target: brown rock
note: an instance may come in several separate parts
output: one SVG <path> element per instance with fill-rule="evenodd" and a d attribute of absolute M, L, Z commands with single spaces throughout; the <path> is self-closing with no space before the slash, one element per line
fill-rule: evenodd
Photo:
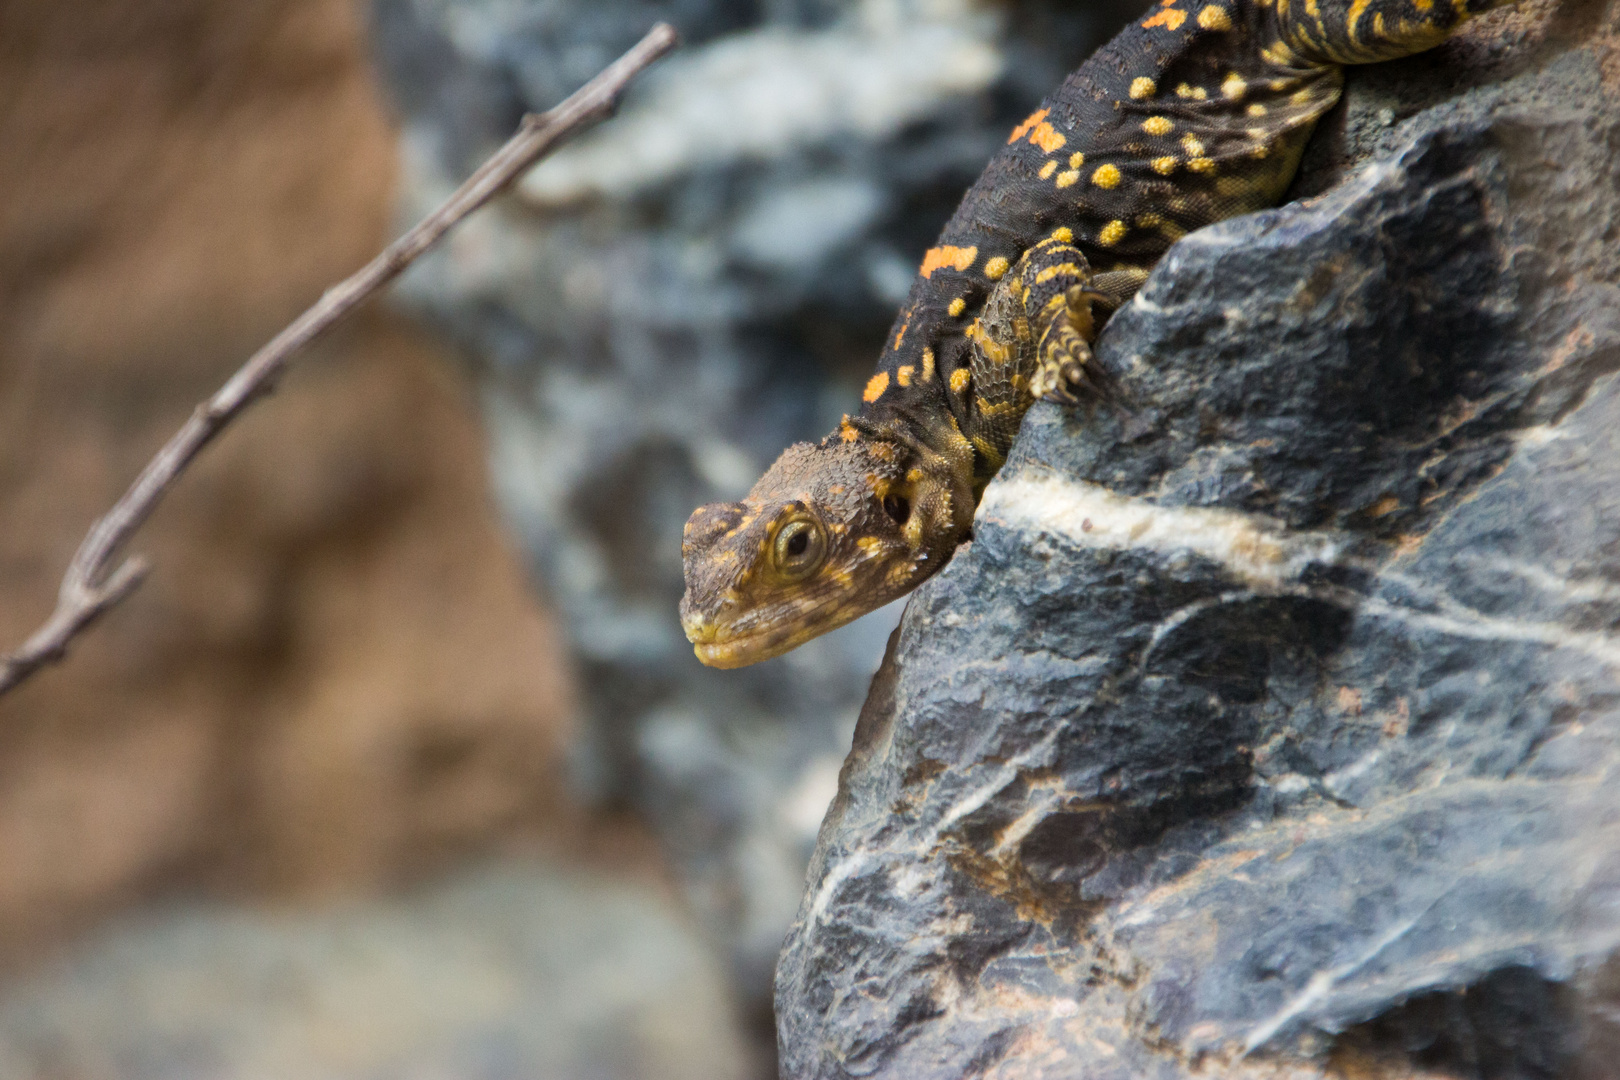
<path fill-rule="evenodd" d="M 555 632 L 535 605 L 486 501 L 482 437 L 440 349 L 399 317 L 374 310 L 298 362 L 279 393 L 224 436 L 135 541 L 155 562 L 150 580 L 54 668 L 0 703 L 0 951 L 36 944 L 128 898 L 181 884 L 269 893 L 366 888 L 503 837 L 560 834 L 559 754 L 570 720 L 569 682 Z M 49 611 L 59 577 L 78 540 L 194 405 L 285 321 L 371 254 L 387 236 L 395 144 L 365 59 L 360 6 L 340 0 L 76 0 L 0 8 L 0 351 L 0 646 L 20 642 Z"/>

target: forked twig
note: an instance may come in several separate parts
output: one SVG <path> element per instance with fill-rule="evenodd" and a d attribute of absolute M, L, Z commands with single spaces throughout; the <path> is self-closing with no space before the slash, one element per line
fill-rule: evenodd
<path fill-rule="evenodd" d="M 92 527 L 67 568 L 52 615 L 20 648 L 0 658 L 0 696 L 46 665 L 62 659 L 70 642 L 138 586 L 149 568 L 145 560 L 135 555 L 109 570 L 112 561 L 197 454 L 254 400 L 269 390 L 294 353 L 318 338 L 404 270 L 462 220 L 505 189 L 566 137 L 611 114 L 632 78 L 673 48 L 679 39 L 673 28 L 661 22 L 630 50 L 566 100 L 547 112 L 526 116 L 516 134 L 489 158 L 441 205 L 359 271 L 331 289 L 255 354 L 209 399 L 201 405 L 147 465 L 114 507 Z"/>

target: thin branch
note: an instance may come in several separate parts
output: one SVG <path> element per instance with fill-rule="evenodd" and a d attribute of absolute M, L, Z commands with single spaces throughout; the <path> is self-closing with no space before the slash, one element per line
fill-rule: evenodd
<path fill-rule="evenodd" d="M 109 571 L 112 561 L 199 452 L 252 402 L 268 391 L 293 355 L 326 332 L 415 261 L 461 221 L 504 190 L 563 140 L 612 113 L 631 79 L 674 47 L 679 38 L 671 26 L 660 23 L 630 50 L 565 101 L 545 113 L 525 117 L 518 131 L 440 206 L 356 273 L 333 288 L 252 356 L 209 400 L 203 403 L 149 463 L 113 508 L 93 526 L 68 566 L 53 614 L 19 649 L 0 658 L 0 696 L 43 667 L 62 659 L 70 642 L 138 586 L 148 569 L 145 559 L 133 556 Z"/>

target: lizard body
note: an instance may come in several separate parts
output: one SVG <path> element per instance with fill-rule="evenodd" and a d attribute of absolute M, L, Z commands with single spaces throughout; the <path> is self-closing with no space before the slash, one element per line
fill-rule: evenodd
<path fill-rule="evenodd" d="M 863 407 L 818 444 L 799 443 L 786 450 L 743 501 L 704 505 L 688 521 L 683 542 L 686 582 L 680 617 L 700 661 L 730 668 L 774 656 L 901 596 L 942 567 L 969 532 L 978 497 L 1003 462 L 1028 407 L 1041 396 L 1072 403 L 1093 386 L 1089 347 L 1102 318 L 1130 297 L 1168 247 L 1188 230 L 1275 204 L 1290 183 L 1315 122 L 1339 100 L 1343 65 L 1395 58 L 1428 49 L 1496 0 L 1162 0 L 1093 55 L 1012 132 L 927 253 L 863 397 Z"/>

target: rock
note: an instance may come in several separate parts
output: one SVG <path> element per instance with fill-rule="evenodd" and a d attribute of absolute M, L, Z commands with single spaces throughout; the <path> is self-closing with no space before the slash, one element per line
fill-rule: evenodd
<path fill-rule="evenodd" d="M 126 917 L 0 996 L 0 1073 L 17 1080 L 66 1076 L 136 1079 L 284 1080 L 289 1077 L 426 1080 L 741 1080 L 752 1071 L 728 996 L 726 972 L 662 890 L 544 862 L 476 870 L 402 898 L 293 914 L 199 907 Z"/>
<path fill-rule="evenodd" d="M 634 85 L 619 115 L 539 165 L 512 197 L 476 218 L 402 284 L 402 296 L 464 345 L 479 377 L 497 497 L 547 595 L 558 605 L 581 672 L 587 717 L 574 775 L 588 794 L 641 811 L 675 859 L 689 897 L 733 962 L 743 999 L 769 1029 L 770 974 L 803 884 L 803 871 L 862 697 L 898 611 L 889 611 L 782 658 L 744 671 L 712 672 L 699 666 L 675 619 L 683 582 L 678 542 L 687 515 L 702 502 L 740 496 L 788 442 L 824 435 L 854 403 L 923 250 L 1007 130 L 1132 9 L 1123 2 L 1086 8 L 1045 0 L 1002 8 L 957 0 L 851 0 L 510 3 L 505 0 L 378 0 L 376 51 L 403 112 L 407 208 L 420 212 L 463 176 L 527 109 L 547 108 L 642 35 L 655 18 L 669 18 L 685 45 Z"/>
<path fill-rule="evenodd" d="M 862 714 L 776 980 L 780 1050 L 787 1077 L 1612 1077 L 1620 922 L 1620 499 L 1620 165 L 1620 111 L 1598 4 L 1488 18 L 1438 56 L 1360 72 L 1299 187 L 1326 194 L 1189 235 L 1104 331 L 1098 355 L 1122 385 L 1122 409 L 1033 409 L 1010 462 L 986 493 L 971 545 L 913 596 Z M 1399 121 L 1378 115 L 1395 99 L 1425 106 Z"/>

